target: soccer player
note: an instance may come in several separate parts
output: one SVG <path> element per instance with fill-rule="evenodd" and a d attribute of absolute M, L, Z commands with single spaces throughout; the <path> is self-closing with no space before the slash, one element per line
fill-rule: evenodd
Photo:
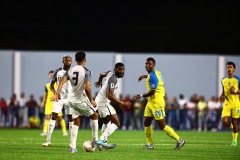
<path fill-rule="evenodd" d="M 223 89 L 221 96 L 220 94 L 220 99 L 225 101 L 224 102 L 222 113 L 222 122 L 224 126 L 229 127 L 232 131 L 232 141 L 231 146 L 237 146 L 238 128 L 238 119 L 240 115 L 240 105 L 239 98 L 238 94 L 240 94 L 239 87 L 240 89 L 240 78 L 234 74 L 236 68 L 235 63 L 231 62 L 227 62 L 226 66 L 227 68 L 228 76 L 223 78 L 221 81 Z"/>
<path fill-rule="evenodd" d="M 45 119 L 43 129 L 43 133 L 39 134 L 42 136 L 47 136 L 48 127 L 50 119 L 50 117 L 52 113 L 52 109 L 53 103 L 50 98 L 55 94 L 51 91 L 50 86 L 50 82 L 48 82 L 47 84 L 46 82 L 45 89 L 45 95 L 44 93 L 42 104 L 41 103 L 42 108 L 45 108 Z M 61 111 L 58 115 L 58 116 L 63 133 L 63 136 L 67 136 L 68 134 L 67 135 L 65 120 L 64 120 L 62 112 Z M 49 72 L 48 77 L 51 82 L 52 76 L 53 78 L 54 71 L 52 70 L 50 71 Z M 56 82 L 55 85 L 54 87 L 56 87 Z"/>
<path fill-rule="evenodd" d="M 151 125 L 154 118 L 157 123 L 160 129 L 165 131 L 167 134 L 169 136 L 177 141 L 177 145 L 176 145 L 175 149 L 178 150 L 185 144 L 185 141 L 178 136 L 178 135 L 170 126 L 166 125 L 165 118 L 165 93 L 164 82 L 163 77 L 160 71 L 154 69 L 155 67 L 155 59 L 151 57 L 150 57 L 146 59 L 145 68 L 148 73 L 148 75 L 143 75 L 139 77 L 138 82 L 145 78 L 146 78 L 146 88 L 148 92 L 143 94 L 138 94 L 133 98 L 135 99 L 139 99 L 143 97 L 148 97 L 148 101 L 146 105 L 146 107 L 144 111 L 144 127 L 145 125 L 144 132 L 146 137 L 147 143 L 145 146 L 146 149 L 154 149 L 152 137 L 153 130 Z"/>
<path fill-rule="evenodd" d="M 93 100 L 91 91 L 90 82 L 90 72 L 86 71 L 84 67 L 86 63 L 86 56 L 85 52 L 81 51 L 80 51 L 75 54 L 75 59 L 77 63 L 77 65 L 71 68 L 65 74 L 61 79 L 59 83 L 58 88 L 55 94 L 51 99 L 51 100 L 56 101 L 58 101 L 60 96 L 60 92 L 65 82 L 66 83 L 69 79 L 72 89 L 71 94 L 70 92 L 68 100 L 68 104 L 72 109 L 72 114 L 73 122 L 74 122 L 71 130 L 70 147 L 70 151 L 71 153 L 75 153 L 77 152 L 76 145 L 77 138 L 79 126 L 80 126 L 80 116 L 85 116 L 90 118 L 90 124 L 92 131 L 93 141 L 96 141 L 98 138 L 98 113 L 95 111 L 97 110 L 95 101 Z"/>
<path fill-rule="evenodd" d="M 102 135 L 98 138 L 97 144 L 108 149 L 113 148 L 117 145 L 113 144 L 108 146 L 107 143 L 107 139 L 116 129 L 120 127 L 120 122 L 115 110 L 112 106 L 111 107 L 110 101 L 112 101 L 120 105 L 127 107 L 131 107 L 132 104 L 129 102 L 124 102 L 114 96 L 115 92 L 118 87 L 119 78 L 121 78 L 124 76 L 124 72 L 125 68 L 123 63 L 116 63 L 115 66 L 114 70 L 101 73 L 97 82 L 95 82 L 95 86 L 98 87 L 102 87 L 97 95 L 95 99 L 96 102 L 98 107 L 98 112 L 101 119 L 102 117 L 103 123 L 101 131 Z M 102 85 L 102 81 L 104 77 L 106 77 L 105 81 Z"/>
<path fill-rule="evenodd" d="M 64 84 L 60 94 L 61 99 L 57 102 L 53 102 L 52 112 L 48 127 L 47 137 L 46 142 L 42 144 L 42 145 L 46 147 L 51 145 L 51 139 L 52 133 L 55 127 L 56 121 L 58 117 L 58 115 L 62 110 L 64 105 L 65 113 L 68 117 L 69 123 L 69 132 L 71 132 L 72 124 L 72 117 L 70 107 L 66 105 L 67 103 L 68 94 L 70 91 L 70 81 L 69 81 Z M 54 84 L 56 83 L 58 87 L 58 85 L 60 80 L 65 73 L 67 71 L 70 69 L 72 62 L 72 57 L 68 55 L 64 55 L 63 57 L 62 64 L 63 62 L 63 67 L 59 68 L 55 71 L 52 79 L 50 83 L 50 88 L 53 93 L 57 92 L 55 90 Z"/>

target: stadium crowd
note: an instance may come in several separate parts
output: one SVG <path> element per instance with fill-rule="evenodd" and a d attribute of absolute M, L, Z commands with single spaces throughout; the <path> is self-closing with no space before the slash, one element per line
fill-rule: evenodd
<path fill-rule="evenodd" d="M 178 96 L 169 97 L 167 96 L 165 97 L 166 103 L 166 121 L 168 125 L 172 127 L 176 130 L 185 130 L 208 131 L 223 131 L 229 129 L 221 125 L 221 114 L 222 110 L 223 102 L 221 102 L 217 96 L 213 96 L 207 101 L 204 96 L 200 96 L 196 94 L 194 94 L 187 100 L 182 93 Z M 44 108 L 41 107 L 42 97 L 40 97 L 37 101 L 34 96 L 35 95 L 31 95 L 27 101 L 23 92 L 18 99 L 14 93 L 7 101 L 3 98 L 0 99 L 0 127 L 28 128 L 42 128 L 44 120 Z M 133 105 L 130 109 L 117 104 L 112 103 L 112 106 L 115 108 L 120 120 L 122 130 L 143 130 L 143 114 L 144 108 L 147 102 L 147 99 L 135 100 L 135 102 L 129 94 L 124 96 L 120 94 L 120 97 L 124 102 L 131 101 Z M 89 118 L 87 117 L 82 117 L 80 129 L 90 129 Z M 35 121 L 40 123 L 40 125 L 30 125 L 30 121 L 33 119 L 37 119 Z M 154 129 L 158 129 L 157 125 L 153 122 Z M 101 128 L 102 123 L 100 119 L 99 124 Z M 68 122 L 67 116 L 63 116 L 66 118 L 66 122 Z M 59 127 L 59 124 L 56 125 Z M 63 111 L 64 114 L 64 108 Z"/>

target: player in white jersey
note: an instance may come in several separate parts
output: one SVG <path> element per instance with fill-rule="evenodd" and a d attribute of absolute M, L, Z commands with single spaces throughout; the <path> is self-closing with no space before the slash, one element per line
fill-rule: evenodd
<path fill-rule="evenodd" d="M 69 93 L 68 101 L 68 105 L 72 108 L 73 108 L 72 112 L 72 116 L 74 123 L 71 130 L 70 148 L 70 152 L 72 153 L 76 153 L 77 151 L 76 147 L 76 143 L 78 132 L 78 131 L 80 124 L 80 116 L 85 116 L 90 118 L 93 135 L 93 141 L 96 141 L 98 138 L 98 113 L 95 111 L 97 110 L 95 101 L 92 98 L 90 83 L 90 72 L 86 72 L 85 68 L 84 67 L 86 63 L 86 56 L 85 52 L 80 51 L 75 54 L 75 59 L 77 63 L 77 65 L 73 67 L 68 71 L 66 73 L 62 78 L 59 83 L 59 86 L 55 94 L 52 98 L 53 101 L 58 101 L 60 96 L 60 92 L 63 85 L 65 83 L 69 80 L 72 87 L 72 89 L 71 93 Z M 86 96 L 87 96 L 88 100 L 89 98 L 90 103 L 87 102 Z M 85 91 L 86 95 L 85 97 L 84 94 Z"/>
<path fill-rule="evenodd" d="M 65 113 L 68 117 L 69 123 L 69 132 L 71 132 L 72 124 L 73 124 L 72 115 L 71 111 L 69 106 L 67 106 L 67 102 L 68 94 L 71 90 L 70 81 L 67 81 L 63 86 L 61 90 L 60 95 L 61 98 L 58 102 L 54 102 L 53 104 L 51 117 L 48 126 L 47 137 L 46 142 L 42 144 L 43 146 L 48 147 L 46 146 L 51 146 L 51 139 L 52 133 L 55 127 L 56 121 L 58 117 L 58 113 L 60 113 L 64 106 L 65 112 Z M 63 67 L 59 68 L 55 71 L 52 79 L 50 83 L 50 88 L 53 93 L 55 93 L 56 92 L 54 86 L 55 82 L 56 83 L 58 87 L 60 80 L 66 72 L 67 71 L 70 69 L 72 62 L 72 57 L 68 55 L 65 55 L 64 54 L 62 63 L 64 64 Z M 65 133 L 64 135 L 67 136 L 67 132 L 65 130 L 64 134 Z"/>
<path fill-rule="evenodd" d="M 124 102 L 115 97 L 115 93 L 118 86 L 119 78 L 121 78 L 124 76 L 124 72 L 125 68 L 123 63 L 116 63 L 115 65 L 115 69 L 112 71 L 105 72 L 101 73 L 99 79 L 95 84 L 96 87 L 102 87 L 97 95 L 95 99 L 96 102 L 98 107 L 98 112 L 101 119 L 102 117 L 103 123 L 102 128 L 101 130 L 102 134 L 99 139 L 98 138 L 97 144 L 103 147 L 107 147 L 107 139 L 116 129 L 120 127 L 120 122 L 115 109 L 110 105 L 110 101 L 112 101 L 120 105 L 127 107 L 131 107 L 132 104 L 129 102 Z M 104 77 L 106 77 L 105 81 L 102 86 L 102 81 Z"/>

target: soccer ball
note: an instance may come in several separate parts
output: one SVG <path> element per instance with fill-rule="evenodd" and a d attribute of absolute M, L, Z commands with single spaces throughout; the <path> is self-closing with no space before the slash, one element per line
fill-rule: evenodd
<path fill-rule="evenodd" d="M 83 150 L 87 152 L 93 152 L 95 149 L 94 145 L 93 147 L 92 145 L 92 141 L 88 140 L 86 140 L 83 144 Z"/>

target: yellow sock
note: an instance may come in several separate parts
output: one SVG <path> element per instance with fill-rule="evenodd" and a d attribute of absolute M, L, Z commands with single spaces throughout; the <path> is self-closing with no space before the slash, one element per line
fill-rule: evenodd
<path fill-rule="evenodd" d="M 168 135 L 169 136 L 172 138 L 173 138 L 178 141 L 180 138 L 176 133 L 170 126 L 166 125 L 164 129 L 163 129 Z"/>
<path fill-rule="evenodd" d="M 152 144 L 153 143 L 152 140 L 152 133 L 153 135 L 152 125 L 148 126 L 150 127 L 146 127 L 144 128 L 144 132 L 147 142 L 147 144 Z"/>
<path fill-rule="evenodd" d="M 47 133 L 48 128 L 49 120 L 47 120 L 45 119 L 44 123 L 43 132 L 46 133 Z"/>
<path fill-rule="evenodd" d="M 230 130 L 233 130 L 233 126 L 231 122 L 231 125 L 229 127 Z"/>
<path fill-rule="evenodd" d="M 238 132 L 236 133 L 232 132 L 234 133 L 232 133 L 233 141 L 237 141 L 238 136 Z"/>
<path fill-rule="evenodd" d="M 60 122 L 61 127 L 64 134 L 66 131 L 66 124 L 64 119 L 63 118 Z"/>

